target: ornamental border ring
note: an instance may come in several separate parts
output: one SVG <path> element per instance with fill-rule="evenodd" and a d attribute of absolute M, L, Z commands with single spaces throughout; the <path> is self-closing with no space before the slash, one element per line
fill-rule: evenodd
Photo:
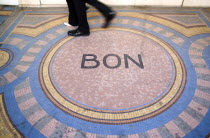
<path fill-rule="evenodd" d="M 127 31 L 144 36 L 160 44 L 172 59 L 175 70 L 175 75 L 173 83 L 165 94 L 149 104 L 150 105 L 146 105 L 132 109 L 125 110 L 119 111 L 111 111 L 95 109 L 81 105 L 71 100 L 60 93 L 51 80 L 49 67 L 50 67 L 52 58 L 59 49 L 61 47 L 70 40 L 75 37 L 65 37 L 50 48 L 43 58 L 39 68 L 39 77 L 41 84 L 42 89 L 51 102 L 60 109 L 66 113 L 77 118 L 87 121 L 96 123 L 109 124 L 117 125 L 122 124 L 126 124 L 133 123 L 148 119 L 158 115 L 163 112 L 169 108 L 178 100 L 182 93 L 184 89 L 186 82 L 186 70 L 183 62 L 181 58 L 177 52 L 168 44 L 154 35 L 141 31 L 132 29 L 124 28 L 113 27 L 105 30 L 103 29 L 92 29 L 93 32 L 98 31 L 116 30 L 121 31 Z"/>

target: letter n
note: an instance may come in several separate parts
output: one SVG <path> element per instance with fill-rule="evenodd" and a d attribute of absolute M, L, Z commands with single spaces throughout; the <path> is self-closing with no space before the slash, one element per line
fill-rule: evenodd
<path fill-rule="evenodd" d="M 142 59 L 140 54 L 138 54 L 139 63 L 137 62 L 128 55 L 126 54 L 124 54 L 125 66 L 127 68 L 129 68 L 128 59 L 129 59 L 135 64 L 142 69 L 144 69 L 144 67 Z"/>

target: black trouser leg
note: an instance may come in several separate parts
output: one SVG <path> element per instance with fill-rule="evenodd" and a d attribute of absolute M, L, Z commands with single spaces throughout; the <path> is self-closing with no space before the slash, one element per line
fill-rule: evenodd
<path fill-rule="evenodd" d="M 87 0 L 86 2 L 91 5 L 93 6 L 98 10 L 106 17 L 110 14 L 109 13 L 113 12 L 112 11 L 112 9 L 107 6 L 106 5 L 102 3 L 97 0 Z"/>
<path fill-rule="evenodd" d="M 89 27 L 87 19 L 86 9 L 85 2 L 84 0 L 73 0 L 74 5 L 78 21 L 79 24 L 77 25 L 79 26 L 78 29 L 83 32 L 85 33 L 89 33 Z"/>
<path fill-rule="evenodd" d="M 73 26 L 78 26 L 79 23 L 78 22 L 76 11 L 74 5 L 73 0 L 66 0 L 68 6 L 69 12 L 69 14 L 68 23 Z"/>

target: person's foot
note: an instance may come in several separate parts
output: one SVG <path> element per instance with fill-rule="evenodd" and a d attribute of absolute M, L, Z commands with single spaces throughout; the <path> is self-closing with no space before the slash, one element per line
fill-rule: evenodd
<path fill-rule="evenodd" d="M 86 11 L 88 12 L 90 7 L 88 6 L 86 6 Z"/>
<path fill-rule="evenodd" d="M 64 25 L 69 26 L 73 26 L 68 23 L 68 22 L 64 22 Z"/>
<path fill-rule="evenodd" d="M 90 34 L 90 32 L 83 32 L 78 29 L 74 29 L 76 30 L 72 30 L 68 31 L 67 35 L 68 33 L 68 36 L 76 36 L 74 37 L 79 36 L 89 36 Z"/>
<path fill-rule="evenodd" d="M 67 22 L 64 22 L 64 25 L 66 25 L 69 31 L 70 29 L 71 31 L 77 29 L 79 27 L 77 26 L 73 26 Z"/>
<path fill-rule="evenodd" d="M 115 12 L 110 12 L 112 13 L 109 13 L 105 20 L 105 22 L 103 26 L 101 27 L 106 28 L 110 25 L 110 24 L 113 19 L 115 18 L 116 14 Z"/>
<path fill-rule="evenodd" d="M 69 22 L 64 22 L 64 26 L 65 25 L 69 27 L 74 27 L 75 29 L 79 26 L 74 26 L 68 23 Z"/>

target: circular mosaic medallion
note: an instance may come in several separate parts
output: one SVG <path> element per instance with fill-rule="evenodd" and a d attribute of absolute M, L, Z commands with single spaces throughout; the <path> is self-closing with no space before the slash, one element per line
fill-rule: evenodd
<path fill-rule="evenodd" d="M 46 54 L 40 66 L 40 78 L 43 90 L 47 96 L 58 108 L 71 115 L 84 120 L 97 123 L 114 124 L 121 124 L 137 122 L 157 115 L 169 108 L 180 96 L 183 90 L 185 84 L 186 76 L 185 68 L 182 60 L 173 48 L 169 45 L 151 34 L 134 30 L 114 28 L 107 31 L 95 29 L 89 37 L 85 37 L 79 38 L 67 37 L 55 44 Z M 104 35 L 108 35 L 110 39 L 105 39 Z"/>

